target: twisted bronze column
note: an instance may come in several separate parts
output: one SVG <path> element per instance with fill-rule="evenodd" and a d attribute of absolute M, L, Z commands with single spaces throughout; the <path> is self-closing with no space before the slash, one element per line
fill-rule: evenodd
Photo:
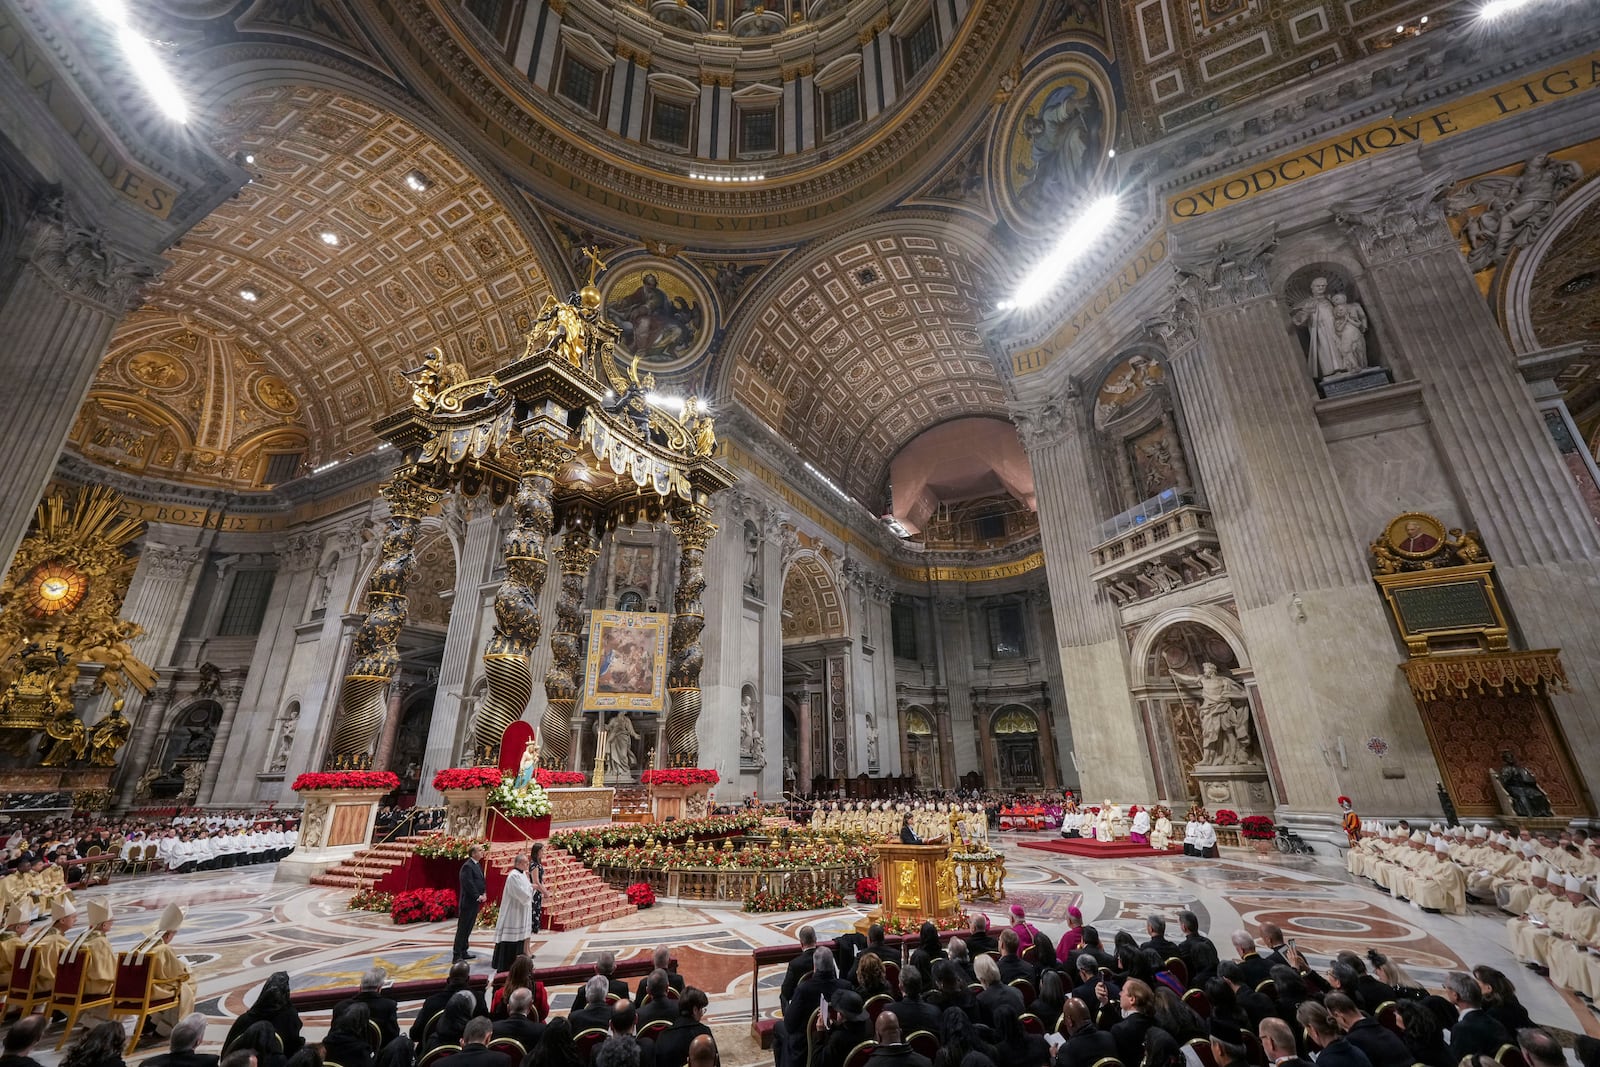
<path fill-rule="evenodd" d="M 415 546 L 423 516 L 437 504 L 442 494 L 413 480 L 413 469 L 403 468 L 379 491 L 389 506 L 379 562 L 368 581 L 365 594 L 366 615 L 352 643 L 353 662 L 341 695 L 341 710 L 328 744 L 329 766 L 348 766 L 364 761 L 370 754 L 386 710 L 385 690 L 399 666 L 398 637 L 405 620 L 409 600 L 403 590 L 415 571 Z"/>
<path fill-rule="evenodd" d="M 514 521 L 504 538 L 505 576 L 494 598 L 495 628 L 483 658 L 488 691 L 476 722 L 475 739 L 481 756 L 496 753 L 506 727 L 521 718 L 531 696 L 533 683 L 529 658 L 538 641 L 541 627 L 538 600 L 546 578 L 547 560 L 544 550 L 553 525 L 551 494 L 555 472 L 573 454 L 571 449 L 540 434 L 517 437 L 508 447 L 520 462 L 520 476 L 513 501 Z"/>
<path fill-rule="evenodd" d="M 560 596 L 556 606 L 556 622 L 550 636 L 552 664 L 545 677 L 547 705 L 539 724 L 539 739 L 543 761 L 547 767 L 565 769 L 571 749 L 572 717 L 582 671 L 578 655 L 578 639 L 582 629 L 582 606 L 587 574 L 600 553 L 595 539 L 588 530 L 568 529 L 559 554 L 561 569 Z"/>
<path fill-rule="evenodd" d="M 665 726 L 665 741 L 669 765 L 693 765 L 698 759 L 697 721 L 701 710 L 700 676 L 704 658 L 700 640 L 704 625 L 702 598 L 706 584 L 704 569 L 704 549 L 718 528 L 709 521 L 709 510 L 699 506 L 690 506 L 670 517 L 670 521 L 680 547 L 680 556 L 669 642 L 668 694 L 670 703 Z"/>

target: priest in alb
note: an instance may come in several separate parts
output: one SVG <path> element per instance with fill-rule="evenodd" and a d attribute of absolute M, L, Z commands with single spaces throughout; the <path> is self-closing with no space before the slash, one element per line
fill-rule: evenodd
<path fill-rule="evenodd" d="M 502 895 L 496 930 L 492 965 L 497 972 L 508 970 L 517 957 L 526 951 L 528 941 L 533 931 L 533 887 L 528 875 L 529 858 L 526 853 L 518 853 L 513 860 L 513 869 L 508 873 Z"/>

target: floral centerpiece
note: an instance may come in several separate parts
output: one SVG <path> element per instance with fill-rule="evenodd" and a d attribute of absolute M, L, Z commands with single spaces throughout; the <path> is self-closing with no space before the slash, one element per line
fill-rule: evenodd
<path fill-rule="evenodd" d="M 475 766 L 473 767 L 445 768 L 437 772 L 432 779 L 433 788 L 440 791 L 453 790 L 491 789 L 501 784 L 504 774 L 498 766 Z"/>
<path fill-rule="evenodd" d="M 836 890 L 819 887 L 800 887 L 781 892 L 759 891 L 746 897 L 743 910 L 747 912 L 779 912 L 813 910 L 843 906 L 844 901 L 843 894 Z"/>
<path fill-rule="evenodd" d="M 715 768 L 707 768 L 686 767 L 684 768 L 668 768 L 647 770 L 640 775 L 640 782 L 645 785 L 678 785 L 683 786 L 703 784 L 714 785 L 719 783 L 721 777 Z"/>
<path fill-rule="evenodd" d="M 742 813 L 737 815 L 717 816 L 650 826 L 631 825 L 564 831 L 552 836 L 549 843 L 572 854 L 586 863 L 590 862 L 589 854 L 597 849 L 679 842 L 695 839 L 718 838 L 747 832 L 761 827 L 761 819 L 758 815 Z"/>
<path fill-rule="evenodd" d="M 1276 830 L 1271 818 L 1256 815 L 1245 817 L 1239 824 L 1240 835 L 1247 840 L 1262 841 L 1271 841 L 1276 835 Z"/>
<path fill-rule="evenodd" d="M 536 768 L 534 774 L 535 780 L 545 789 L 560 787 L 587 786 L 590 781 L 590 776 L 578 771 L 553 771 L 540 768 Z"/>
<path fill-rule="evenodd" d="M 646 882 L 637 882 L 627 886 L 626 891 L 628 902 L 640 908 L 648 908 L 656 902 L 656 896 L 651 887 Z"/>
<path fill-rule="evenodd" d="M 538 818 L 550 815 L 552 806 L 546 790 L 534 780 L 519 788 L 509 773 L 489 794 L 487 799 L 490 806 L 500 810 L 510 817 L 519 818 Z"/>
<path fill-rule="evenodd" d="M 885 932 L 895 934 L 916 934 L 924 922 L 932 922 L 938 930 L 967 930 L 970 926 L 970 920 L 967 912 L 959 911 L 953 916 L 908 917 L 900 916 L 886 918 L 883 922 Z"/>
<path fill-rule="evenodd" d="M 1212 820 L 1215 825 L 1219 827 L 1232 827 L 1239 825 L 1239 817 L 1235 811 L 1228 809 L 1219 809 Z"/>
<path fill-rule="evenodd" d="M 456 916 L 458 907 L 457 892 L 452 889 L 435 889 L 424 888 L 402 892 L 394 897 L 390 911 L 391 917 L 396 926 L 420 922 L 439 922 Z"/>
<path fill-rule="evenodd" d="M 415 845 L 415 854 L 421 858 L 436 859 L 464 860 L 468 858 L 473 847 L 486 846 L 486 842 L 482 838 L 450 835 L 437 833 L 428 835 Z"/>
<path fill-rule="evenodd" d="M 347 906 L 349 910 L 356 911 L 389 912 L 392 908 L 395 894 L 380 892 L 368 887 L 360 890 L 351 897 Z"/>
<path fill-rule="evenodd" d="M 498 925 L 500 906 L 498 902 L 491 902 L 482 906 L 475 921 L 475 926 L 479 928 L 494 928 Z"/>
<path fill-rule="evenodd" d="M 855 888 L 855 896 L 858 903 L 865 904 L 876 904 L 880 902 L 881 884 L 878 878 L 872 877 L 863 877 L 857 881 Z"/>
<path fill-rule="evenodd" d="M 400 783 L 397 775 L 390 771 L 340 771 L 336 772 L 312 772 L 299 774 L 290 787 L 295 791 L 320 790 L 374 790 L 391 791 L 397 789 Z"/>

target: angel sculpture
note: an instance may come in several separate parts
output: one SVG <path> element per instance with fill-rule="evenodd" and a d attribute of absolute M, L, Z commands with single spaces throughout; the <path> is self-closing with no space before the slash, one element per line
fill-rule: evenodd
<path fill-rule="evenodd" d="M 46 722 L 44 729 L 47 738 L 40 745 L 46 750 L 40 766 L 49 767 L 62 767 L 73 761 L 83 759 L 86 746 L 86 729 L 69 703 L 58 707 L 57 715 Z"/>
<path fill-rule="evenodd" d="M 131 735 L 132 723 L 123 715 L 124 701 L 119 698 L 113 702 L 111 714 L 97 723 L 88 738 L 89 763 L 94 766 L 107 767 L 115 766 L 117 751 L 127 743 Z"/>
<path fill-rule="evenodd" d="M 1555 203 L 1566 189 L 1582 176 L 1582 167 L 1576 162 L 1552 159 L 1548 153 L 1540 153 L 1527 162 L 1521 175 L 1484 177 L 1470 182 L 1448 197 L 1446 207 L 1453 215 L 1464 216 L 1461 233 L 1469 245 L 1468 263 L 1475 273 L 1504 263 L 1513 247 L 1526 247 L 1540 234 L 1552 215 Z M 1470 209 L 1483 204 L 1483 210 L 1475 215 L 1465 215 Z"/>

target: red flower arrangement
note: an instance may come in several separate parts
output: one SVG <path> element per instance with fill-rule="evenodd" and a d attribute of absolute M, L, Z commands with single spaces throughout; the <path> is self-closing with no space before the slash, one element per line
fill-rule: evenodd
<path fill-rule="evenodd" d="M 1228 827 L 1239 825 L 1239 817 L 1235 811 L 1228 809 L 1219 809 L 1212 820 L 1215 826 Z"/>
<path fill-rule="evenodd" d="M 863 877 L 857 881 L 855 888 L 855 896 L 858 903 L 865 904 L 876 904 L 880 902 L 881 884 L 878 878 L 871 877 Z"/>
<path fill-rule="evenodd" d="M 424 888 L 400 893 L 394 899 L 390 912 L 392 921 L 397 925 L 402 925 L 420 922 L 440 922 L 456 916 L 458 909 L 457 892 L 452 889 L 430 889 Z"/>
<path fill-rule="evenodd" d="M 534 777 L 541 787 L 547 789 L 563 786 L 584 786 L 589 784 L 590 777 L 581 771 L 551 771 L 540 768 L 535 770 Z"/>
<path fill-rule="evenodd" d="M 505 775 L 498 766 L 476 766 L 442 769 L 435 774 L 432 780 L 433 788 L 440 791 L 449 790 L 490 789 L 500 785 Z"/>
<path fill-rule="evenodd" d="M 390 771 L 342 771 L 338 772 L 316 772 L 300 774 L 294 781 L 291 788 L 296 791 L 315 790 L 330 790 L 379 789 L 390 791 L 398 788 L 400 783 L 397 775 Z"/>
<path fill-rule="evenodd" d="M 1276 835 L 1275 826 L 1270 818 L 1263 816 L 1250 816 L 1243 819 L 1240 823 L 1240 834 L 1243 838 L 1253 840 L 1272 840 Z"/>
<path fill-rule="evenodd" d="M 714 768 L 668 768 L 647 770 L 640 775 L 641 783 L 647 785 L 661 784 L 666 785 L 688 785 L 703 784 L 716 785 L 720 780 L 720 776 Z"/>
<path fill-rule="evenodd" d="M 630 885 L 625 890 L 628 902 L 642 908 L 648 908 L 656 902 L 656 897 L 651 887 L 646 882 L 638 882 Z"/>

